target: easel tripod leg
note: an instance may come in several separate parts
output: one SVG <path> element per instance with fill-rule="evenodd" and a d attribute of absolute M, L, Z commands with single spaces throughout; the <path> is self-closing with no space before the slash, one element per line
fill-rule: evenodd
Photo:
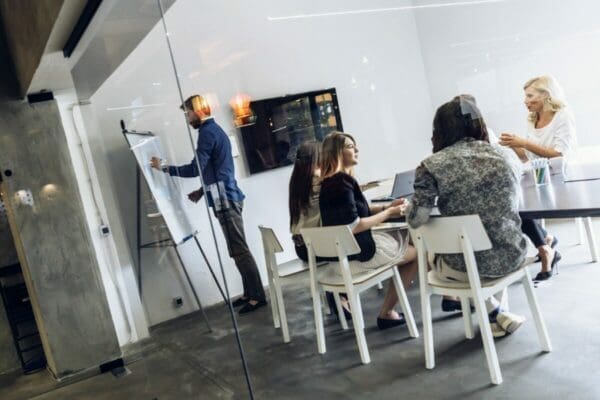
<path fill-rule="evenodd" d="M 181 265 L 189 285 L 192 291 L 194 297 L 202 314 L 206 324 L 209 332 L 212 332 L 212 329 L 210 325 L 204 310 L 198 296 L 194 286 L 190 278 L 184 263 L 178 250 L 176 245 L 173 245 L 174 249 Z"/>

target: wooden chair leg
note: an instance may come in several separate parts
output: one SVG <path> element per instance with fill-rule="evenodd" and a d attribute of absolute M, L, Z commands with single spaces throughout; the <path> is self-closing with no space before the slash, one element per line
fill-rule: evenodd
<path fill-rule="evenodd" d="M 399 300 L 400 305 L 405 317 L 409 332 L 410 336 L 415 338 L 419 337 L 419 334 L 409 302 L 406 293 L 405 289 L 398 271 L 395 266 L 393 269 L 393 280 Z"/>
<path fill-rule="evenodd" d="M 475 297 L 474 299 L 477 318 L 481 334 L 488 367 L 492 383 L 498 385 L 502 383 L 502 378 L 493 336 L 485 304 L 483 299 Z"/>
<path fill-rule="evenodd" d="M 290 336 L 285 307 L 282 291 L 281 284 L 276 276 L 273 281 L 275 282 L 274 288 L 276 297 L 277 308 L 279 316 L 279 320 L 282 331 L 283 339 L 284 343 L 290 343 Z M 271 299 L 272 304 L 274 299 Z"/>
<path fill-rule="evenodd" d="M 317 339 L 318 353 L 322 354 L 326 352 L 326 346 L 322 311 L 319 290 L 316 283 L 311 278 L 311 291 L 313 303 L 313 307 L 315 324 Z"/>
<path fill-rule="evenodd" d="M 499 302 L 500 304 L 500 308 L 505 311 L 509 311 L 510 310 L 508 294 L 508 288 L 506 287 L 501 291 L 499 292 L 500 298 Z"/>
<path fill-rule="evenodd" d="M 348 293 L 348 298 L 350 302 L 350 306 L 353 311 L 353 316 L 352 320 L 357 343 L 362 363 L 367 365 L 371 361 L 366 339 L 365 333 L 363 328 L 364 322 L 362 322 L 362 311 L 360 308 L 360 303 L 358 295 L 352 291 L 352 293 Z"/>
<path fill-rule="evenodd" d="M 432 326 L 431 301 L 430 294 L 425 287 L 425 285 L 421 285 L 421 305 L 422 317 L 424 340 L 425 364 L 427 369 L 433 369 L 435 366 L 435 361 L 434 346 Z"/>
<path fill-rule="evenodd" d="M 357 304 L 356 309 L 357 311 L 353 314 L 357 317 L 360 324 L 361 329 L 365 330 L 364 316 L 362 310 L 362 304 L 361 299 L 359 293 L 354 292 L 356 293 L 356 302 Z M 351 309 L 352 311 L 352 306 Z"/>
<path fill-rule="evenodd" d="M 326 293 L 324 290 L 320 290 L 321 302 L 323 310 L 326 315 L 330 315 L 331 313 L 331 311 L 328 305 L 328 303 L 326 299 Z"/>
<path fill-rule="evenodd" d="M 334 292 L 334 296 L 336 305 L 337 313 L 338 311 L 338 316 L 341 326 L 343 330 L 347 330 L 348 329 L 348 325 L 341 302 L 341 300 L 338 292 Z"/>
<path fill-rule="evenodd" d="M 465 337 L 468 339 L 474 339 L 474 334 L 472 322 L 471 309 L 470 302 L 468 297 L 460 297 L 462 312 L 465 331 Z"/>
<path fill-rule="evenodd" d="M 270 272 L 268 277 L 269 283 L 268 287 L 270 300 L 270 305 L 272 313 L 273 323 L 275 328 L 280 328 L 280 320 L 278 306 L 276 299 L 276 293 L 275 286 L 276 284 Z"/>
<path fill-rule="evenodd" d="M 530 274 L 527 268 L 525 270 L 525 275 L 522 280 L 522 282 L 528 301 L 529 305 L 536 327 L 541 347 L 544 352 L 552 352 L 552 347 L 545 323 L 534 292 Z"/>

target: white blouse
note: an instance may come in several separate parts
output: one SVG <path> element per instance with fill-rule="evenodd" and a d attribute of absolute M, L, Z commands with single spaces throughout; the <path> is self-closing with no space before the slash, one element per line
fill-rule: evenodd
<path fill-rule="evenodd" d="M 568 156 L 570 152 L 577 147 L 577 141 L 574 117 L 569 110 L 563 108 L 555 113 L 550 123 L 544 127 L 537 129 L 532 121 L 528 121 L 527 139 L 533 143 L 546 148 L 551 148 L 561 153 L 563 157 Z M 541 158 L 539 155 L 526 150 L 526 153 L 529 159 Z"/>

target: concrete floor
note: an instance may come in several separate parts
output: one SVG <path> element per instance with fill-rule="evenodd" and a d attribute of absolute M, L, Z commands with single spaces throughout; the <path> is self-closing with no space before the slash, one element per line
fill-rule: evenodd
<path fill-rule="evenodd" d="M 534 325 L 530 318 L 517 334 L 496 341 L 504 382 L 501 386 L 491 386 L 479 334 L 472 340 L 465 340 L 461 318 L 441 312 L 436 299 L 434 313 L 436 369 L 425 370 L 422 338 L 411 339 L 405 326 L 382 332 L 375 327 L 375 317 L 383 296 L 374 289 L 363 295 L 369 346 L 372 360 L 370 365 L 361 365 L 352 330 L 342 331 L 332 316 L 326 320 L 327 354 L 317 355 L 309 291 L 303 282 L 286 283 L 284 290 L 293 342 L 283 345 L 279 330 L 273 329 L 269 307 L 238 319 L 255 393 L 256 399 L 367 399 L 417 398 L 422 399 L 600 399 L 598 363 L 600 359 L 600 304 L 596 297 L 600 280 L 600 263 L 592 264 L 587 246 L 574 246 L 577 235 L 574 224 L 551 224 L 551 231 L 561 239 L 560 247 L 563 257 L 559 276 L 537 287 L 536 293 L 541 304 L 554 348 L 553 353 L 541 354 Z M 207 310 L 214 332 L 207 333 L 200 316 L 193 314 L 157 327 L 152 332 L 152 339 L 143 346 L 137 360 L 128 364 L 132 374 L 120 378 L 105 374 L 60 387 L 49 379 L 46 372 L 9 379 L 0 376 L 0 400 L 128 399 L 246 399 L 248 395 L 229 315 L 220 307 Z M 511 310 L 530 317 L 523 289 L 517 285 L 510 289 Z M 420 328 L 420 307 L 417 290 L 412 289 L 408 295 Z M 539 267 L 535 265 L 531 269 L 535 274 Z"/>

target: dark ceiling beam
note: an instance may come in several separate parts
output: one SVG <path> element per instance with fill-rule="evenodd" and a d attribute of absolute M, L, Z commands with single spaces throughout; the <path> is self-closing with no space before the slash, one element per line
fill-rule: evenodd
<path fill-rule="evenodd" d="M 2 60 L 0 63 L 0 101 L 11 100 L 19 99 L 19 86 L 11 56 L 6 41 L 5 30 L 0 16 L 0 60 Z"/>
<path fill-rule="evenodd" d="M 103 0 L 88 0 L 78 20 L 65 45 L 63 49 L 63 53 L 66 58 L 70 57 L 81 39 L 85 31 L 92 20 Z"/>

